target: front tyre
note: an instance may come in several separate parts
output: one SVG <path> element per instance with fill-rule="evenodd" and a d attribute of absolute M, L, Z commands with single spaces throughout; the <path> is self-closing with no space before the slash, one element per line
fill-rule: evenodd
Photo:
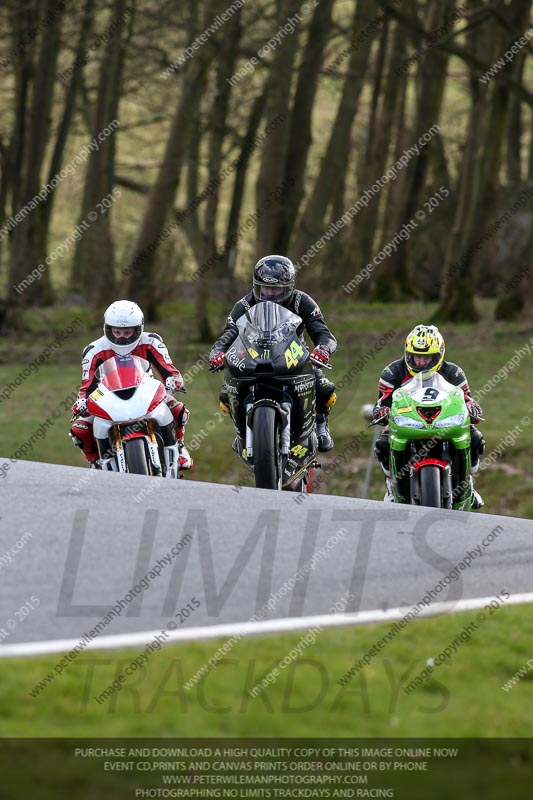
<path fill-rule="evenodd" d="M 438 508 L 442 508 L 441 499 L 441 472 L 440 468 L 434 465 L 428 465 L 420 468 L 420 505 L 428 507 Z"/>
<path fill-rule="evenodd" d="M 123 442 L 124 452 L 128 472 L 132 474 L 147 475 L 151 474 L 146 452 L 144 441 L 142 438 L 135 438 Z"/>
<path fill-rule="evenodd" d="M 275 409 L 269 406 L 260 406 L 254 411 L 253 424 L 253 438 L 254 468 L 256 488 L 280 489 L 279 446 L 278 448 L 279 427 Z"/>

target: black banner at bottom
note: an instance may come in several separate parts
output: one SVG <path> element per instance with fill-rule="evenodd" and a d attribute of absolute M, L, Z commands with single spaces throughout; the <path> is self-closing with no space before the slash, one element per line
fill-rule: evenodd
<path fill-rule="evenodd" d="M 246 739 L 242 738 L 190 739 L 157 739 L 2 739 L 0 750 L 0 797 L 10 800 L 61 800 L 72 797 L 76 800 L 134 800 L 138 798 L 243 798 L 331 799 L 338 798 L 396 798 L 402 800 L 465 798 L 469 800 L 520 800 L 532 796 L 533 774 L 533 739 Z"/>

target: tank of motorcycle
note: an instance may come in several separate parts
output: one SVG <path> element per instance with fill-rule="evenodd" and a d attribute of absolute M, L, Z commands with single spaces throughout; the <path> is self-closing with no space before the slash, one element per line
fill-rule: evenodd
<path fill-rule="evenodd" d="M 265 301 L 251 307 L 236 323 L 239 332 L 236 340 L 228 349 L 225 356 L 225 369 L 227 374 L 237 377 L 249 377 L 258 375 L 279 374 L 297 375 L 308 370 L 306 366 L 309 356 L 309 351 L 305 342 L 299 338 L 297 331 L 302 324 L 302 318 L 276 303 Z"/>
<path fill-rule="evenodd" d="M 438 438 L 453 442 L 457 449 L 466 449 L 470 447 L 470 422 L 463 391 L 458 387 L 446 381 L 440 374 L 436 373 L 426 378 L 418 375 L 395 391 L 389 416 L 389 439 L 391 447 L 396 450 L 404 450 L 408 442 Z M 417 409 L 440 409 L 433 419 L 426 419 Z"/>

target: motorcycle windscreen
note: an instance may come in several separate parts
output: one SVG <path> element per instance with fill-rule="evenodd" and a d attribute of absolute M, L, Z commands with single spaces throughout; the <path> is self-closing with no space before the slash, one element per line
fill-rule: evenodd
<path fill-rule="evenodd" d="M 148 361 L 137 356 L 128 355 L 122 356 L 116 356 L 107 360 L 97 369 L 96 374 L 98 381 L 111 391 L 136 387 L 141 383 L 144 376 L 150 369 L 150 365 Z"/>
<path fill-rule="evenodd" d="M 242 316 L 236 322 L 241 335 L 253 344 L 263 341 L 275 342 L 283 340 L 303 322 L 300 317 L 279 304 L 269 301 L 264 301 L 253 306 Z"/>
<path fill-rule="evenodd" d="M 421 402 L 427 400 L 437 401 L 443 395 L 447 395 L 459 388 L 445 380 L 439 373 L 435 373 L 424 379 L 421 374 L 416 375 L 409 381 L 401 387 L 403 391 L 414 399 Z M 429 394 L 428 389 L 432 390 Z"/>

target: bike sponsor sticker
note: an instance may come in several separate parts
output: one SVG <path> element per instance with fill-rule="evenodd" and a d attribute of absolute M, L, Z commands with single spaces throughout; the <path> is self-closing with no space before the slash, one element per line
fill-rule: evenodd
<path fill-rule="evenodd" d="M 314 383 L 314 379 L 308 381 L 299 383 L 294 385 L 294 388 L 297 393 L 302 393 L 313 389 Z"/>
<path fill-rule="evenodd" d="M 301 445 L 297 445 L 293 447 L 292 446 L 291 451 L 294 455 L 298 457 L 303 458 L 308 451 L 308 448 L 304 447 Z"/>
<path fill-rule="evenodd" d="M 245 367 L 245 361 L 243 357 L 239 357 L 236 347 L 231 347 L 226 354 L 226 360 L 230 362 L 233 366 L 237 368 L 241 371 L 244 371 Z"/>

